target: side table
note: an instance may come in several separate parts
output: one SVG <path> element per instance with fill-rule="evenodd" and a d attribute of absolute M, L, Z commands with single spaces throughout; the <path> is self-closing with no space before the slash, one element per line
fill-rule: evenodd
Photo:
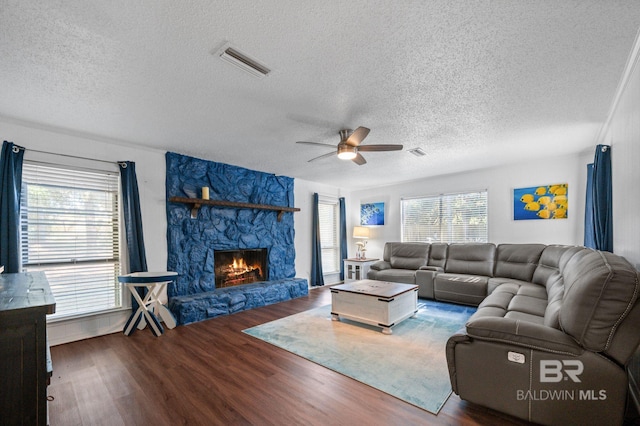
<path fill-rule="evenodd" d="M 165 271 L 163 272 L 138 272 L 125 275 L 118 277 L 119 281 L 127 287 L 139 306 L 137 310 L 132 314 L 125 324 L 123 332 L 127 336 L 134 332 L 136 327 L 143 329 L 147 323 L 156 337 L 163 334 L 164 330 L 157 317 L 160 316 L 164 322 L 166 327 L 172 330 L 176 325 L 175 319 L 169 310 L 160 302 L 159 297 L 168 284 L 173 282 L 178 273 Z M 137 290 L 138 286 L 147 290 L 143 299 Z"/>
<path fill-rule="evenodd" d="M 352 258 L 350 259 L 344 259 L 345 278 L 344 281 L 346 283 L 354 281 L 366 279 L 369 268 L 372 264 L 380 259 L 374 258 L 358 259 Z"/>

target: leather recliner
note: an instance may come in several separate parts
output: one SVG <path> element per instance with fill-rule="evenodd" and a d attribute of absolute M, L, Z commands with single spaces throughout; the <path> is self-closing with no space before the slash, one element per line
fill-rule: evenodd
<path fill-rule="evenodd" d="M 463 399 L 537 423 L 553 425 L 623 424 L 628 383 L 625 367 L 640 342 L 640 311 L 638 296 L 640 289 L 638 273 L 625 259 L 610 253 L 584 249 L 570 248 L 564 250 L 554 271 L 549 258 L 543 260 L 532 277 L 541 283 L 508 283 L 499 285 L 480 305 L 463 330 L 451 337 L 447 345 L 447 359 L 453 391 Z"/>
<path fill-rule="evenodd" d="M 628 391 L 626 366 L 640 343 L 640 277 L 637 270 L 618 255 L 575 246 L 547 246 L 540 244 L 462 244 L 438 245 L 433 244 L 411 267 L 426 262 L 413 271 L 420 297 L 479 306 L 464 328 L 452 336 L 447 343 L 446 352 L 452 388 L 461 398 L 533 422 L 552 425 L 623 424 Z M 376 279 L 380 271 L 373 264 L 367 278 Z M 395 251 L 400 252 L 402 243 L 392 243 Z M 411 275 L 406 271 L 399 274 L 405 277 Z"/>

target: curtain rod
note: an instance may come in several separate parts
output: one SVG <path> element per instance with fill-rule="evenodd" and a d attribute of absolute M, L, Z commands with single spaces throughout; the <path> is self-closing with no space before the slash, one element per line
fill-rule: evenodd
<path fill-rule="evenodd" d="M 28 149 L 28 150 L 33 152 L 59 156 L 78 159 L 93 161 L 101 162 L 111 164 L 117 164 L 125 169 L 127 166 L 126 162 L 112 161 L 91 158 L 57 153 L 38 150 L 32 149 Z M 15 145 L 13 147 L 13 153 L 17 153 L 21 150 L 26 152 L 27 148 L 21 146 Z"/>

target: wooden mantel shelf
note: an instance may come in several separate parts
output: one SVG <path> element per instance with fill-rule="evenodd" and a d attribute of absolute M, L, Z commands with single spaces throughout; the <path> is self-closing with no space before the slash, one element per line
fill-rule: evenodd
<path fill-rule="evenodd" d="M 191 205 L 191 218 L 197 218 L 198 211 L 202 205 L 207 205 L 225 207 L 240 208 L 257 209 L 278 211 L 277 221 L 281 221 L 282 215 L 286 212 L 297 212 L 301 210 L 298 208 L 281 206 L 258 204 L 236 202 L 220 200 L 210 200 L 182 197 L 170 197 L 168 201 L 175 203 L 182 203 Z"/>

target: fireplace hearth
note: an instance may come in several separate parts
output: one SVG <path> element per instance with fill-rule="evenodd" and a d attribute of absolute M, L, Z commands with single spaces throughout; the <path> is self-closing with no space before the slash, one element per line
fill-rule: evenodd
<path fill-rule="evenodd" d="M 267 280 L 268 275 L 267 266 L 267 248 L 260 249 L 214 250 L 214 258 L 215 288 L 223 288 Z"/>

